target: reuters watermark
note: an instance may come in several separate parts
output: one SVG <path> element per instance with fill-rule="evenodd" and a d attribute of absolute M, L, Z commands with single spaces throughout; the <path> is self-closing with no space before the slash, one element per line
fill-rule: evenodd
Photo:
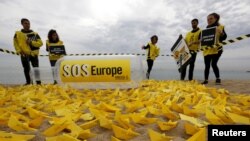
<path fill-rule="evenodd" d="M 226 140 L 230 140 L 245 141 L 249 141 L 250 139 L 250 125 L 208 125 L 208 141 L 215 141 L 219 140 L 221 141 L 225 139 Z"/>

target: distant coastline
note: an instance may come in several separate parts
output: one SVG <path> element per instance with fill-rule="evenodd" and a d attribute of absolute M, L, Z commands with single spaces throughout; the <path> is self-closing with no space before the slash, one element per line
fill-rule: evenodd
<path fill-rule="evenodd" d="M 245 71 L 248 73 L 250 73 L 250 69 L 249 71 Z"/>

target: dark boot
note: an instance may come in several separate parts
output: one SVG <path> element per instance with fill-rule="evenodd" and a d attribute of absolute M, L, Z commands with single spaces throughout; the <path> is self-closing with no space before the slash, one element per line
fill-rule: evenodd
<path fill-rule="evenodd" d="M 221 83 L 221 79 L 217 78 L 216 81 L 216 85 L 220 85 Z"/>
<path fill-rule="evenodd" d="M 146 74 L 146 78 L 149 79 L 150 74 L 147 72 Z"/>
<path fill-rule="evenodd" d="M 30 81 L 29 84 L 27 81 L 24 85 L 24 86 L 29 85 L 31 85 Z"/>
<path fill-rule="evenodd" d="M 39 80 L 40 81 L 36 81 L 37 86 L 38 85 L 41 85 L 41 81 Z"/>
<path fill-rule="evenodd" d="M 208 80 L 204 80 L 201 84 L 208 84 Z"/>

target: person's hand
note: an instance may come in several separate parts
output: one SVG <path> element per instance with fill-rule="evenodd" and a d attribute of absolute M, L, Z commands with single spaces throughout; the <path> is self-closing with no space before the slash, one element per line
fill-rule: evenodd
<path fill-rule="evenodd" d="M 192 44 L 200 44 L 200 41 L 197 41 Z"/>
<path fill-rule="evenodd" d="M 141 49 L 144 49 L 144 45 L 143 46 L 142 44 Z"/>
<path fill-rule="evenodd" d="M 216 32 L 220 34 L 223 34 L 222 30 L 218 28 L 216 28 Z"/>
<path fill-rule="evenodd" d="M 25 56 L 26 56 L 24 52 L 21 51 L 19 54 L 24 57 Z"/>
<path fill-rule="evenodd" d="M 194 42 L 190 42 L 188 45 L 189 48 L 193 43 L 194 45 Z"/>
<path fill-rule="evenodd" d="M 32 41 L 29 39 L 27 39 L 26 42 L 29 46 L 30 45 Z"/>

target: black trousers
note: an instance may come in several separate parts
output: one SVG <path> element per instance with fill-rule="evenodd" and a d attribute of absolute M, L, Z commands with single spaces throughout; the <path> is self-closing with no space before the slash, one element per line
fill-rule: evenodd
<path fill-rule="evenodd" d="M 50 60 L 50 63 L 52 67 L 54 67 L 57 61 L 58 60 Z"/>
<path fill-rule="evenodd" d="M 151 71 L 153 66 L 154 60 L 148 59 L 147 58 L 147 63 L 148 67 L 147 72 L 149 75 Z"/>
<path fill-rule="evenodd" d="M 212 66 L 215 76 L 217 79 L 220 78 L 219 68 L 218 68 L 217 64 L 221 55 L 223 51 L 221 50 L 217 53 L 219 54 L 216 54 L 204 56 L 205 69 L 204 73 L 205 77 L 205 80 L 208 80 L 209 76 L 210 66 Z"/>
<path fill-rule="evenodd" d="M 192 52 L 191 57 L 189 64 L 189 77 L 188 75 L 189 80 L 193 80 L 193 73 L 195 65 L 195 64 L 197 53 L 193 53 Z M 186 75 L 186 70 L 188 65 L 184 67 L 182 67 L 181 74 L 181 80 L 184 80 Z"/>
<path fill-rule="evenodd" d="M 39 67 L 39 63 L 38 56 L 35 56 L 27 55 L 25 56 L 21 56 L 21 62 L 24 70 L 24 74 L 26 79 L 26 83 L 29 84 L 31 84 L 30 71 L 31 67 L 30 69 L 30 61 L 33 68 L 34 67 Z M 39 72 L 35 72 L 38 73 L 38 74 L 35 74 L 39 76 L 38 78 L 40 78 L 40 76 L 38 75 L 40 75 Z M 39 79 L 38 81 L 40 81 Z"/>

